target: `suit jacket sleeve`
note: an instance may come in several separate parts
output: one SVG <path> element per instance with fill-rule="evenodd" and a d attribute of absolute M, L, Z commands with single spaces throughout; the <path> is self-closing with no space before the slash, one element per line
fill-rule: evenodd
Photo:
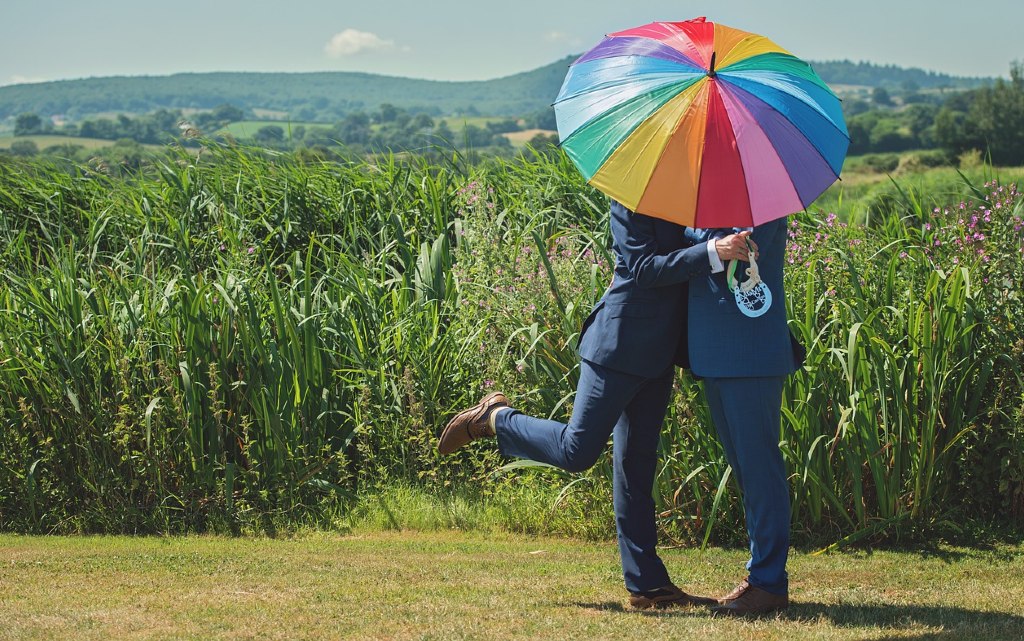
<path fill-rule="evenodd" d="M 658 246 L 654 231 L 654 220 L 647 216 L 634 213 L 619 203 L 613 201 L 611 209 L 611 228 L 615 250 L 632 276 L 637 286 L 641 288 L 654 288 L 682 283 L 696 275 L 709 272 L 710 266 L 707 254 L 706 240 L 692 246 L 675 250 L 665 254 L 658 254 Z"/>
<path fill-rule="evenodd" d="M 685 230 L 685 236 L 692 244 L 704 243 L 733 234 L 741 232 L 740 228 L 691 228 L 687 227 Z"/>

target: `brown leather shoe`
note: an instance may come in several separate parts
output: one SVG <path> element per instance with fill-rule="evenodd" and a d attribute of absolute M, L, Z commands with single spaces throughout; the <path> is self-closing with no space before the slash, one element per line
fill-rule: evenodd
<path fill-rule="evenodd" d="M 715 599 L 688 594 L 672 584 L 655 590 L 636 593 L 630 592 L 629 605 L 635 609 L 647 609 L 654 608 L 706 606 L 716 604 Z"/>
<path fill-rule="evenodd" d="M 476 439 L 495 436 L 489 422 L 489 415 L 498 408 L 508 406 L 508 399 L 500 392 L 493 392 L 482 399 L 477 405 L 458 414 L 447 424 L 440 437 L 438 444 L 438 450 L 440 454 L 447 455 Z"/>
<path fill-rule="evenodd" d="M 743 594 L 750 586 L 748 580 L 749 577 L 744 579 L 727 594 L 717 599 L 718 604 L 726 604 L 734 600 Z"/>
<path fill-rule="evenodd" d="M 749 584 L 748 580 L 744 579 L 729 593 L 718 600 L 719 605 L 712 607 L 711 611 L 716 614 L 744 617 L 749 616 L 757 616 L 785 609 L 789 606 L 788 594 L 774 594 Z"/>

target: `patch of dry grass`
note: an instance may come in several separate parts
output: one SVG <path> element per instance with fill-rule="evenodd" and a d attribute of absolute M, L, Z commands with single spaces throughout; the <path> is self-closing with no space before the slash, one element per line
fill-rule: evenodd
<path fill-rule="evenodd" d="M 1024 639 L 1024 589 L 1017 572 L 1024 558 L 1024 546 L 985 551 L 950 549 L 928 555 L 889 552 L 811 556 L 795 553 L 790 566 L 794 605 L 785 615 L 752 622 L 716 619 L 700 609 L 641 613 L 626 611 L 615 546 L 557 539 L 454 532 L 370 532 L 353 536 L 313 535 L 288 540 L 205 538 L 68 538 L 0 537 L 0 639 L 659 639 L 986 639 Z M 740 576 L 745 554 L 736 550 L 668 550 L 663 553 L 679 584 L 697 593 L 716 594 L 727 590 Z"/>

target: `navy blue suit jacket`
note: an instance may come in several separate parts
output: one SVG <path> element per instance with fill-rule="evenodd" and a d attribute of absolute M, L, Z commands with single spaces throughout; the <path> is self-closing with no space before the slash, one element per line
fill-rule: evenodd
<path fill-rule="evenodd" d="M 613 282 L 584 323 L 578 347 L 581 358 L 617 371 L 654 378 L 674 364 L 686 366 L 687 292 L 686 283 L 692 278 L 709 275 L 711 270 L 705 240 L 697 241 L 683 226 L 632 212 L 613 200 L 611 207 L 611 228 L 616 259 Z M 706 238 L 715 237 L 712 231 Z"/>
<path fill-rule="evenodd" d="M 703 275 L 690 281 L 688 311 L 689 355 L 693 373 L 698 376 L 722 378 L 784 376 L 794 372 L 799 365 L 801 347 L 793 339 L 788 329 L 783 281 L 783 274 L 787 237 L 787 224 L 785 218 L 753 227 L 752 237 L 759 249 L 758 265 L 760 276 L 771 291 L 773 300 L 771 308 L 761 317 L 751 319 L 740 312 L 726 282 L 726 272 Z M 694 240 L 714 237 L 724 230 L 701 230 L 693 230 Z M 741 262 L 737 269 L 737 278 L 744 278 L 743 271 L 748 265 Z"/>

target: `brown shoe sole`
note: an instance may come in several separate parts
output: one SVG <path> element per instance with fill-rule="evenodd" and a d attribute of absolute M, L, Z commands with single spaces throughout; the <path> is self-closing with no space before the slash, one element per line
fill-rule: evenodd
<path fill-rule="evenodd" d="M 714 599 L 685 594 L 669 596 L 660 598 L 652 598 L 641 595 L 630 595 L 629 602 L 631 608 L 640 610 L 649 609 L 662 609 L 672 607 L 700 607 L 713 605 L 718 602 Z"/>
<path fill-rule="evenodd" d="M 716 616 L 721 614 L 726 616 L 758 618 L 778 613 L 788 608 L 790 604 L 788 597 L 772 599 L 765 604 L 764 593 L 760 594 L 759 603 L 748 603 L 743 601 L 748 598 L 749 593 L 726 603 L 711 608 L 712 613 Z"/>
<path fill-rule="evenodd" d="M 502 392 L 493 392 L 485 397 L 476 405 L 456 415 L 446 426 L 439 439 L 438 446 L 438 452 L 443 455 L 450 454 L 475 439 L 469 431 L 469 426 L 481 421 L 499 402 L 503 406 L 507 406 L 507 400 Z M 465 430 L 465 434 L 457 434 L 461 430 Z"/>
<path fill-rule="evenodd" d="M 787 604 L 760 609 L 748 609 L 724 607 L 723 606 L 713 607 L 710 610 L 713 616 L 723 616 L 743 618 L 759 618 L 768 617 L 779 614 L 786 610 L 789 606 Z"/>

